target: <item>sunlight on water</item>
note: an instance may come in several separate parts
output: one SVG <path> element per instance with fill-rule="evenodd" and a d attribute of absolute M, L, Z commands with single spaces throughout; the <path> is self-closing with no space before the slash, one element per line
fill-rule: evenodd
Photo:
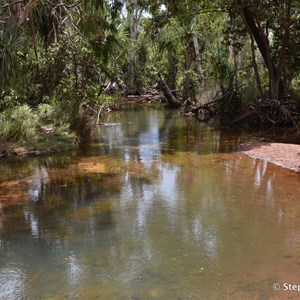
<path fill-rule="evenodd" d="M 24 294 L 25 287 L 26 283 L 26 276 L 23 270 L 19 268 L 15 268 L 14 266 L 9 266 L 1 268 L 0 279 L 0 284 L 1 298 L 4 299 L 14 299 L 21 298 Z"/>
<path fill-rule="evenodd" d="M 251 159 L 236 151 L 239 144 L 250 138 L 246 135 L 214 129 L 202 124 L 181 117 L 175 112 L 147 108 L 108 115 L 107 126 L 100 126 L 95 129 L 95 139 L 91 144 L 83 146 L 78 152 L 41 158 L 31 158 L 0 164 L 0 250 L 0 299 L 211 299 L 274 299 L 297 298 L 297 294 L 272 291 L 273 282 L 300 283 L 300 254 L 298 246 L 300 241 L 300 192 L 300 175 L 262 161 Z"/>

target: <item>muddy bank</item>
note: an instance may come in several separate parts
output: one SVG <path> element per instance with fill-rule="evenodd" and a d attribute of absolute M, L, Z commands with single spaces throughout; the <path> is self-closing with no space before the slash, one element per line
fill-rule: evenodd
<path fill-rule="evenodd" d="M 251 142 L 253 143 L 248 143 L 241 145 L 241 151 L 245 154 L 251 157 L 256 158 L 262 159 L 275 164 L 282 167 L 293 170 L 300 173 L 300 145 L 294 144 L 273 143 L 269 142 Z"/>

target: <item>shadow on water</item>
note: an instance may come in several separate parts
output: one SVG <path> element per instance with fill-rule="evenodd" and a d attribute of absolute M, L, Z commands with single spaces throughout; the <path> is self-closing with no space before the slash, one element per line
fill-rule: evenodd
<path fill-rule="evenodd" d="M 176 112 L 147 108 L 138 109 L 109 115 L 102 126 L 95 127 L 95 139 L 91 144 L 83 145 L 77 153 L 19 160 L 15 163 L 1 163 L 0 186 L 0 299 L 33 298 L 82 299 L 221 299 L 225 295 L 231 299 L 273 298 L 272 282 L 292 281 L 300 277 L 300 256 L 297 246 L 300 241 L 300 226 L 297 221 L 300 216 L 300 208 L 298 196 L 300 192 L 299 175 L 259 160 L 255 160 L 235 152 L 239 145 L 253 137 L 239 131 L 217 130 L 203 124 L 179 116 Z"/>

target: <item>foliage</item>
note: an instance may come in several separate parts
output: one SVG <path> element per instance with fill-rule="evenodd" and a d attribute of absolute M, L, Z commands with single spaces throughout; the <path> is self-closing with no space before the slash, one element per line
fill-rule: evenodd
<path fill-rule="evenodd" d="M 33 137 L 36 132 L 36 128 L 38 121 L 37 115 L 33 111 L 28 105 L 23 105 L 3 112 L 0 117 L 0 139 L 5 140 L 17 141 L 22 140 L 26 140 Z"/>
<path fill-rule="evenodd" d="M 21 41 L 19 28 L 16 26 L 8 26 L 0 29 L 0 65 L 1 69 L 0 78 L 0 86 L 9 85 L 16 74 L 17 70 L 17 50 L 19 45 Z"/>
<path fill-rule="evenodd" d="M 24 3 L 7 2 L 1 6 L 0 17 L 0 79 L 1 91 L 0 95 L 1 129 L 2 138 L 13 139 L 28 139 L 32 133 L 25 129 L 38 127 L 26 125 L 21 117 L 18 129 L 10 126 L 12 115 L 22 108 L 27 115 L 33 114 L 37 123 L 52 124 L 63 131 L 75 131 L 84 137 L 90 137 L 92 122 L 90 117 L 115 101 L 111 93 L 112 89 L 118 96 L 124 92 L 140 93 L 144 87 L 157 85 L 159 72 L 175 96 L 189 107 L 212 101 L 213 96 L 207 96 L 206 90 L 216 85 L 215 95 L 220 98 L 219 107 L 220 112 L 239 113 L 243 108 L 258 105 L 258 98 L 264 101 L 273 100 L 285 102 L 292 90 L 295 95 L 300 85 L 300 17 L 300 6 L 298 1 L 220 0 L 215 1 L 199 0 L 145 0 L 59 1 L 37 1 L 33 3 L 24 0 Z"/>
<path fill-rule="evenodd" d="M 51 123 L 54 119 L 55 121 L 56 112 L 55 107 L 52 105 L 45 103 L 40 103 L 37 110 L 37 115 L 40 122 L 45 123 Z"/>
<path fill-rule="evenodd" d="M 0 140 L 1 144 L 0 151 L 0 155 L 9 155 L 13 153 L 22 155 L 23 154 L 37 151 L 44 153 L 48 153 L 53 151 L 57 151 L 74 149 L 77 142 L 77 135 L 70 129 L 70 124 L 59 119 L 58 107 L 47 104 L 40 104 L 36 111 L 25 104 L 3 111 L 0 116 Z"/>

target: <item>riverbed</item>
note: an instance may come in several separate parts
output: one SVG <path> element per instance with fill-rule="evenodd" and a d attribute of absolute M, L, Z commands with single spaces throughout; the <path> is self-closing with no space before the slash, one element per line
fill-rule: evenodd
<path fill-rule="evenodd" d="M 239 131 L 215 129 L 199 122 L 182 117 L 175 111 L 141 107 L 110 114 L 104 124 L 95 128 L 95 138 L 90 144 L 84 145 L 77 151 L 57 155 L 0 162 L 0 299 L 271 299 L 298 299 L 299 294 L 294 291 L 273 291 L 273 283 L 279 283 L 283 289 L 283 283 L 300 284 L 300 174 L 258 159 L 251 158 L 238 151 L 241 144 L 252 140 L 252 136 Z"/>

